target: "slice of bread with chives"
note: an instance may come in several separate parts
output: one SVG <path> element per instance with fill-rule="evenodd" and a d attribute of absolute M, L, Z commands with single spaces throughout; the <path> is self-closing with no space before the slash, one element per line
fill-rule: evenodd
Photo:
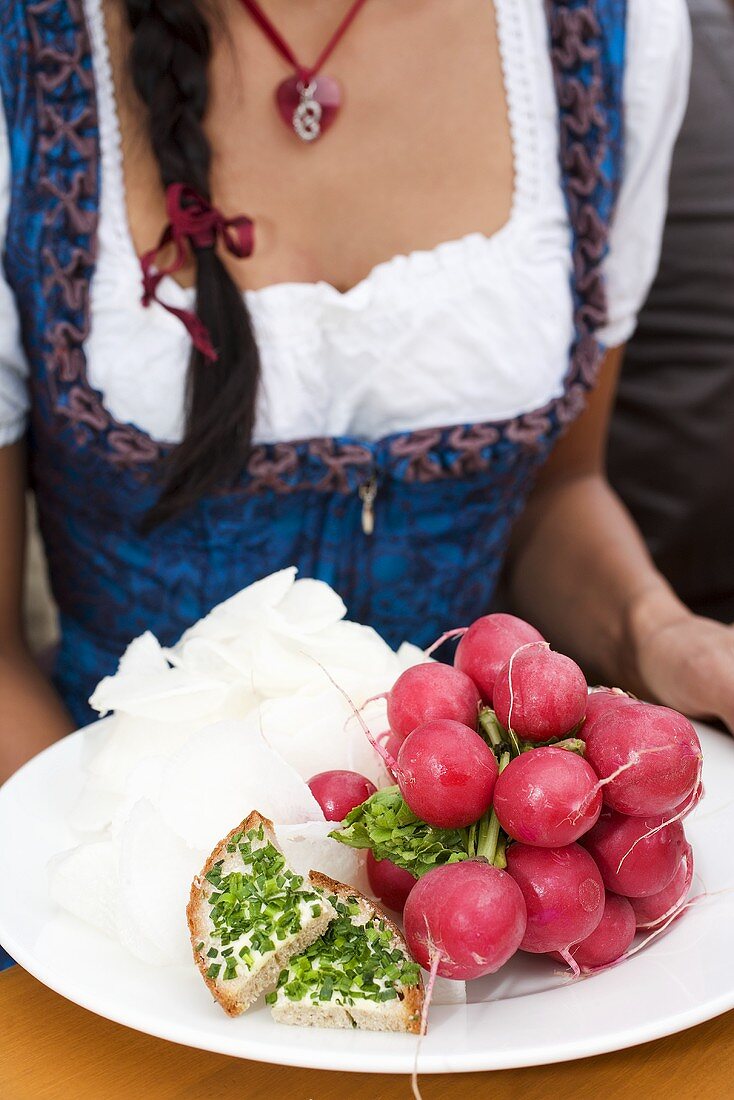
<path fill-rule="evenodd" d="M 280 975 L 293 956 L 302 952 L 321 936 L 337 912 L 313 880 L 304 880 L 289 868 L 277 842 L 271 821 L 254 811 L 221 841 L 192 885 L 187 914 L 195 960 L 211 993 L 230 1016 L 241 1015 L 263 993 L 274 989 Z"/>
<path fill-rule="evenodd" d="M 292 957 L 278 979 L 277 990 L 266 997 L 276 1021 L 287 1024 L 328 1028 L 356 1028 L 379 1031 L 419 1033 L 424 994 L 420 967 L 410 957 L 403 936 L 396 926 L 376 905 L 353 888 L 337 882 L 318 872 L 311 872 L 311 882 L 322 891 L 337 914 L 323 935 L 299 954 Z"/>

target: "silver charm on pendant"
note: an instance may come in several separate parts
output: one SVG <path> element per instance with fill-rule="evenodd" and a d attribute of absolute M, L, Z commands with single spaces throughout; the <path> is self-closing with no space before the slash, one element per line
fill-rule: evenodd
<path fill-rule="evenodd" d="M 316 85 L 315 81 L 311 81 L 307 84 L 299 83 L 297 87 L 300 97 L 300 101 L 293 114 L 292 122 L 294 131 L 303 142 L 311 142 L 318 138 L 321 133 L 322 106 L 315 98 Z"/>

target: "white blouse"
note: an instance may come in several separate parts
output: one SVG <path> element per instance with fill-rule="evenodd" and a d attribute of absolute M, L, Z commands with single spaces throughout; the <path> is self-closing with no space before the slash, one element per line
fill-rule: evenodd
<path fill-rule="evenodd" d="M 558 115 L 548 48 L 544 0 L 494 0 L 515 160 L 515 189 L 509 221 L 491 237 L 477 233 L 382 262 L 346 294 L 326 283 L 281 283 L 245 293 L 261 354 L 262 380 L 255 434 L 257 442 L 349 435 L 372 440 L 397 431 L 496 420 L 539 407 L 560 394 L 573 332 L 570 284 L 570 233 L 558 167 Z M 182 325 L 160 306 L 141 307 L 140 269 L 127 222 L 119 127 L 100 0 L 83 0 L 91 34 L 98 101 L 102 158 L 98 258 L 91 289 L 91 329 L 85 347 L 90 381 L 116 419 L 133 423 L 159 441 L 176 442 L 182 435 L 184 386 L 190 341 Z M 658 263 L 672 149 L 686 103 L 690 47 L 685 0 L 628 0 L 628 43 L 625 82 L 625 171 L 605 267 L 610 316 L 601 336 L 607 346 L 618 346 L 630 336 Z M 16 440 L 23 434 L 28 408 L 26 373 L 12 293 L 0 278 L 0 447 Z M 0 109 L 0 233 L 4 236 L 9 199 L 9 155 L 4 113 Z M 194 295 L 169 278 L 161 286 L 162 299 L 189 309 Z"/>

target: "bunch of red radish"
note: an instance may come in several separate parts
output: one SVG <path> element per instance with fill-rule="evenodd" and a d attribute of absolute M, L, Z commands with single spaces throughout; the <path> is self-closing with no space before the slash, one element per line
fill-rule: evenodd
<path fill-rule="evenodd" d="M 483 838 L 474 856 L 434 868 L 417 881 L 408 871 L 368 854 L 368 872 L 373 893 L 392 909 L 403 910 L 405 933 L 412 954 L 423 966 L 451 979 L 470 980 L 496 971 L 518 950 L 563 958 L 575 973 L 603 968 L 627 956 L 637 929 L 659 930 L 681 913 L 690 889 L 694 864 L 681 822 L 701 796 L 701 746 L 691 723 L 677 712 L 638 701 L 615 689 L 589 691 L 582 672 L 571 659 L 552 650 L 532 626 L 508 614 L 487 615 L 462 632 L 453 667 L 431 661 L 403 672 L 386 697 L 390 733 L 381 745 L 365 730 L 395 778 L 403 799 L 416 818 L 437 829 L 464 829 Z M 350 772 L 326 772 L 309 782 L 328 819 L 341 820 L 375 791 L 369 780 Z"/>

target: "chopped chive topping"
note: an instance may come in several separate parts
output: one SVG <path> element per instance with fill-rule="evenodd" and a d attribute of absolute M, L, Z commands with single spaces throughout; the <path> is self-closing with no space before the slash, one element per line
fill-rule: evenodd
<path fill-rule="evenodd" d="M 213 888 L 208 898 L 212 928 L 210 936 L 217 946 L 212 946 L 206 957 L 222 960 L 209 968 L 208 976 L 216 979 L 224 963 L 223 980 L 234 980 L 240 967 L 247 971 L 252 970 L 256 962 L 256 956 L 273 952 L 278 944 L 298 933 L 302 927 L 302 905 L 307 905 L 314 917 L 321 914 L 320 895 L 304 884 L 304 879 L 289 870 L 281 853 L 265 837 L 264 830 L 262 826 L 245 833 L 234 834 L 226 846 L 230 854 L 239 853 L 244 865 L 242 869 L 223 874 L 223 859 L 215 863 L 205 877 Z"/>
<path fill-rule="evenodd" d="M 312 1003 L 330 1002 L 349 1006 L 360 1000 L 386 1002 L 399 998 L 402 987 L 416 985 L 420 979 L 420 969 L 395 943 L 394 933 L 382 919 L 374 918 L 363 925 L 352 922 L 361 912 L 357 898 L 351 898 L 346 902 L 331 896 L 330 900 L 339 915 L 322 936 L 302 953 L 289 961 L 288 967 L 281 972 L 278 982 L 279 997 L 292 1001 L 308 1000 Z"/>

